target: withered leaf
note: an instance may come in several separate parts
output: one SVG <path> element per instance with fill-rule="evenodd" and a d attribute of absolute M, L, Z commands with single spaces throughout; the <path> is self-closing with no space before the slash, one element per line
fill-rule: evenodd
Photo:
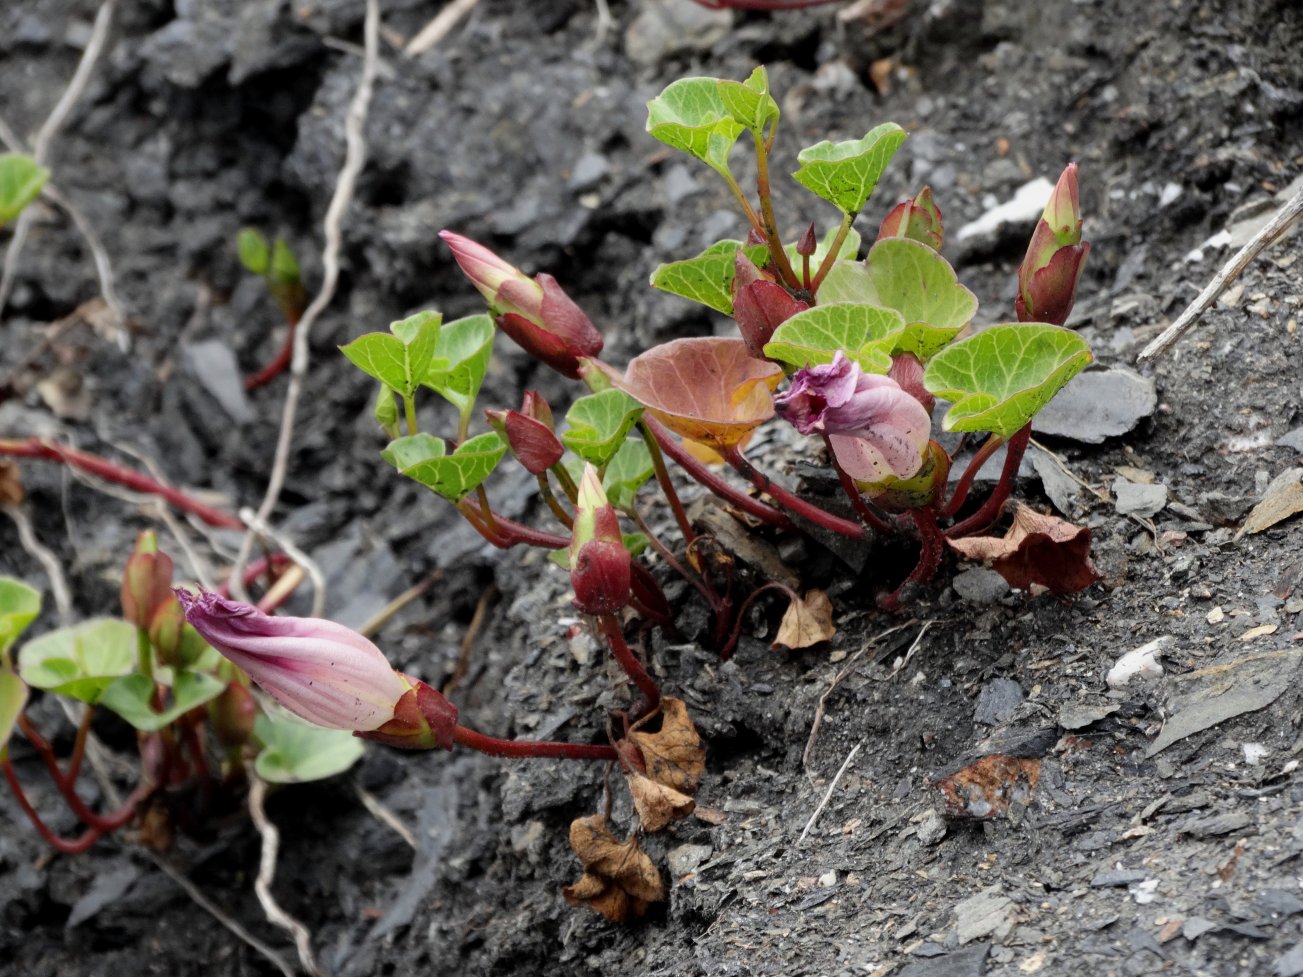
<path fill-rule="evenodd" d="M 967 560 L 990 562 L 1012 587 L 1028 590 L 1035 584 L 1059 594 L 1073 593 L 1086 588 L 1101 577 L 1090 559 L 1090 530 L 1055 516 L 1042 514 L 1021 503 L 1016 508 L 1011 526 L 1004 537 L 972 537 L 947 541 L 950 546 Z"/>
<path fill-rule="evenodd" d="M 689 816 L 695 808 L 695 802 L 692 797 L 674 788 L 658 782 L 635 771 L 630 771 L 627 776 L 635 808 L 645 830 L 650 833 L 658 832 L 672 822 Z"/>
<path fill-rule="evenodd" d="M 704 769 L 705 749 L 682 700 L 665 696 L 661 701 L 660 709 L 661 727 L 656 733 L 634 730 L 629 733 L 629 739 L 640 749 L 645 762 L 647 777 L 682 794 L 691 795 L 695 793 Z M 681 817 L 692 811 L 690 807 Z"/>
<path fill-rule="evenodd" d="M 19 467 L 16 462 L 9 460 L 0 461 L 0 504 L 11 505 L 17 505 L 22 502 L 25 494 Z"/>
<path fill-rule="evenodd" d="M 585 872 L 579 881 L 563 890 L 563 895 L 571 905 L 585 905 L 617 923 L 624 923 L 643 916 L 650 904 L 665 900 L 665 890 L 658 870 L 633 837 L 622 843 L 613 836 L 603 814 L 573 820 L 570 830 L 570 845 L 585 867 Z"/>
<path fill-rule="evenodd" d="M 1263 498 L 1250 513 L 1236 536 L 1236 540 L 1247 534 L 1259 533 L 1296 514 L 1303 510 L 1303 469 L 1295 467 L 1283 472 L 1271 481 Z"/>
<path fill-rule="evenodd" d="M 835 635 L 836 629 L 832 621 L 832 607 L 830 599 L 824 591 L 815 589 L 807 592 L 803 598 L 792 599 L 780 623 L 777 635 L 771 647 L 776 648 L 782 646 L 795 650 L 802 649 L 830 639 Z"/>

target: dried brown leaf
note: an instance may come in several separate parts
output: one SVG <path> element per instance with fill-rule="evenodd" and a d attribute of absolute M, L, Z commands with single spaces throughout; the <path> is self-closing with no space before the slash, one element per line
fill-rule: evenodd
<path fill-rule="evenodd" d="M 696 806 L 693 797 L 632 770 L 627 776 L 635 808 L 645 830 L 650 833 L 658 832 L 671 823 L 689 816 Z"/>
<path fill-rule="evenodd" d="M 832 607 L 830 599 L 824 591 L 814 589 L 807 592 L 803 598 L 791 601 L 780 623 L 777 635 L 771 647 L 776 648 L 782 646 L 795 650 L 802 649 L 831 639 L 837 632 L 832 620 Z"/>
<path fill-rule="evenodd" d="M 628 738 L 640 749 L 645 763 L 647 776 L 652 780 L 682 794 L 694 795 L 704 770 L 705 749 L 682 700 L 670 697 L 663 697 L 660 708 L 661 726 L 658 732 L 631 731 Z"/>
<path fill-rule="evenodd" d="M 17 463 L 10 460 L 2 460 L 0 464 L 0 504 L 7 505 L 18 505 L 23 501 L 25 494 L 20 469 Z"/>
<path fill-rule="evenodd" d="M 1018 503 L 1010 529 L 1004 537 L 972 537 L 947 541 L 952 548 L 967 560 L 990 562 L 1012 587 L 1029 591 L 1034 583 L 1058 594 L 1075 593 L 1101 578 L 1090 558 L 1090 531 L 1055 516 L 1042 514 Z"/>
<path fill-rule="evenodd" d="M 1287 469 L 1271 481 L 1263 498 L 1249 514 L 1237 535 L 1237 539 L 1246 534 L 1257 534 L 1298 513 L 1303 511 L 1303 467 Z"/>
<path fill-rule="evenodd" d="M 603 815 L 594 815 L 573 821 L 570 830 L 570 845 L 585 867 L 585 872 L 579 881 L 563 890 L 564 897 L 571 905 L 585 905 L 616 923 L 623 923 L 641 917 L 650 905 L 664 900 L 665 890 L 658 870 L 633 837 L 623 843 L 614 838 Z"/>

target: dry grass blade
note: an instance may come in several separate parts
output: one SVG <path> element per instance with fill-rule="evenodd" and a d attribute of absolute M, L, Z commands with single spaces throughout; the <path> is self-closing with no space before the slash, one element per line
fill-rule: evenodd
<path fill-rule="evenodd" d="M 479 0 L 453 0 L 438 13 L 404 48 L 404 53 L 409 57 L 418 57 L 433 48 L 449 33 L 456 24 L 476 6 Z"/>
<path fill-rule="evenodd" d="M 821 814 L 829 802 L 834 791 L 840 780 L 863 746 L 865 741 L 860 741 L 850 751 L 828 787 L 821 801 L 807 822 L 798 840 L 798 844 L 802 843 L 813 828 Z"/>
<path fill-rule="evenodd" d="M 262 839 L 259 870 L 255 883 L 255 892 L 269 921 L 288 932 L 294 940 L 302 967 L 312 977 L 323 977 L 311 947 L 311 934 L 304 925 L 284 910 L 276 901 L 271 889 L 274 878 L 279 844 L 279 833 L 275 826 L 267 817 L 264 805 L 266 790 L 266 783 L 258 776 L 251 776 L 248 798 L 248 806 L 252 820 Z"/>

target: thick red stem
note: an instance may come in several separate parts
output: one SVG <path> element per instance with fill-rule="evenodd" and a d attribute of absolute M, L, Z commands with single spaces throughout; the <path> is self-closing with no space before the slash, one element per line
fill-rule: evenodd
<path fill-rule="evenodd" d="M 82 801 L 75 788 L 75 783 L 63 774 L 52 746 L 36 729 L 24 714 L 18 718 L 18 727 L 41 757 L 54 784 L 75 815 L 86 825 L 102 834 L 114 831 L 126 824 L 135 815 L 138 798 L 134 795 L 118 810 L 108 815 L 100 815 L 94 812 Z"/>
<path fill-rule="evenodd" d="M 990 496 L 977 512 L 946 530 L 944 535 L 948 538 L 958 538 L 984 529 L 999 517 L 1004 505 L 1012 491 L 1017 472 L 1030 439 L 1030 422 L 1010 438 L 1006 455 L 1000 478 Z"/>
<path fill-rule="evenodd" d="M 643 701 L 633 713 L 635 718 L 652 712 L 659 706 L 661 695 L 659 687 L 650 674 L 627 645 L 618 619 L 612 613 L 598 616 L 598 621 L 613 655 L 631 680 L 639 689 L 643 696 Z"/>
<path fill-rule="evenodd" d="M 854 539 L 863 539 L 867 533 L 863 524 L 833 514 L 807 501 L 773 481 L 766 475 L 756 469 L 742 454 L 738 448 L 734 447 L 725 452 L 725 459 L 741 474 L 752 482 L 758 489 L 774 498 L 783 508 L 832 532 Z"/>
<path fill-rule="evenodd" d="M 576 744 L 550 741 L 508 740 L 483 734 L 457 724 L 453 730 L 453 738 L 456 743 L 490 756 L 513 758 L 547 758 L 610 761 L 618 760 L 618 754 L 612 746 L 599 744 Z"/>
<path fill-rule="evenodd" d="M 19 806 L 44 840 L 52 847 L 63 854 L 74 854 L 86 852 L 104 833 L 94 827 L 88 828 L 81 836 L 70 840 L 59 837 L 43 822 L 26 796 L 9 760 L 5 758 L 0 764 L 3 769 L 5 778 Z"/>
<path fill-rule="evenodd" d="M 294 338 L 299 319 L 299 314 L 288 318 L 288 331 L 282 346 L 276 356 L 262 368 L 245 379 L 244 385 L 247 390 L 252 390 L 265 385 L 285 371 L 292 362 Z"/>
<path fill-rule="evenodd" d="M 245 529 L 243 522 L 235 516 L 192 499 L 184 493 L 138 472 L 125 468 L 98 456 L 38 438 L 33 437 L 23 440 L 0 440 L 0 455 L 31 458 L 60 462 L 92 475 L 136 491 L 161 497 L 177 508 L 194 516 L 211 526 L 219 528 Z"/>
<path fill-rule="evenodd" d="M 873 529 L 884 534 L 889 534 L 892 529 L 869 508 L 853 479 L 844 469 L 838 461 L 828 436 L 824 434 L 824 441 L 827 448 L 829 459 L 837 473 L 842 488 L 863 523 Z"/>
<path fill-rule="evenodd" d="M 952 517 L 962 506 L 966 500 L 976 475 L 1004 441 L 999 435 L 992 434 L 977 451 L 959 480 L 950 498 L 939 514 L 946 518 Z"/>
<path fill-rule="evenodd" d="M 911 585 L 929 582 L 934 577 L 944 556 L 944 537 L 936 523 L 936 511 L 932 506 L 910 511 L 919 533 L 921 546 L 918 562 L 908 577 L 892 592 L 878 599 L 879 606 L 886 610 L 895 610 L 899 608 L 903 594 Z"/>

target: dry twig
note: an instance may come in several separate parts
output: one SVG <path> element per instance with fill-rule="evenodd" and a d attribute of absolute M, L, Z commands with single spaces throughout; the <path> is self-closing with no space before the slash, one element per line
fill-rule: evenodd
<path fill-rule="evenodd" d="M 348 109 L 345 124 L 346 153 L 323 224 L 324 244 L 322 258 L 323 276 L 320 290 L 304 312 L 295 331 L 289 377 L 273 465 L 266 492 L 256 514 L 256 524 L 266 525 L 279 499 L 287 473 L 298 406 L 309 362 L 309 337 L 314 324 L 332 300 L 338 283 L 342 242 L 342 223 L 353 197 L 357 179 L 364 165 L 367 151 L 364 131 L 379 62 L 379 33 L 380 21 L 378 0 L 367 0 L 364 34 L 365 54 L 359 84 Z M 232 570 L 232 593 L 241 599 L 248 599 L 242 587 L 243 570 L 251 555 L 255 533 L 250 531 L 244 537 Z M 324 600 L 324 592 L 319 587 L 316 600 Z"/>
<path fill-rule="evenodd" d="M 256 534 L 269 540 L 278 547 L 292 560 L 306 572 L 313 584 L 314 590 L 311 615 L 319 618 L 324 612 L 326 593 L 326 578 L 319 565 L 309 556 L 286 537 L 272 529 L 266 522 L 250 509 L 240 509 L 240 516 L 250 528 L 251 532 L 249 538 Z M 231 589 L 234 594 L 237 585 L 242 587 L 244 561 L 240 560 L 232 570 L 230 580 Z"/>
<path fill-rule="evenodd" d="M 354 781 L 352 784 L 355 794 L 369 813 L 379 821 L 396 833 L 399 837 L 415 851 L 420 851 L 416 837 L 395 813 L 380 801 L 376 796 Z"/>
<path fill-rule="evenodd" d="M 814 826 L 817 820 L 827 805 L 838 783 L 864 744 L 862 739 L 848 754 L 843 763 L 837 772 L 819 804 L 807 822 L 798 840 L 798 844 L 802 843 Z"/>
<path fill-rule="evenodd" d="M 1143 349 L 1137 358 L 1137 363 L 1144 363 L 1154 359 L 1169 349 L 1195 324 L 1198 319 L 1218 298 L 1230 283 L 1236 279 L 1259 253 L 1284 234 L 1303 213 L 1303 187 L 1276 212 L 1268 223 L 1226 263 L 1203 291 L 1173 323 Z"/>
<path fill-rule="evenodd" d="M 32 156 L 38 164 L 45 164 L 51 144 L 84 91 L 91 77 L 96 63 L 105 45 L 117 0 L 105 0 L 97 13 L 89 40 L 70 83 L 32 141 Z M 21 254 L 33 217 L 33 212 L 29 207 L 20 215 L 5 255 L 3 273 L 0 277 L 0 313 L 2 313 L 15 279 Z"/>
<path fill-rule="evenodd" d="M 433 48 L 448 34 L 457 23 L 475 7 L 479 0 L 454 0 L 442 9 L 404 48 L 404 53 L 409 57 L 418 57 Z"/>
<path fill-rule="evenodd" d="M 284 910 L 277 902 L 271 890 L 275 872 L 279 843 L 279 831 L 266 815 L 264 804 L 266 792 L 266 783 L 255 775 L 250 775 L 248 806 L 252 820 L 262 840 L 259 871 L 255 883 L 255 892 L 268 920 L 289 933 L 294 940 L 302 967 L 312 977 L 323 977 L 315 958 L 311 946 L 311 934 L 304 925 Z"/>

